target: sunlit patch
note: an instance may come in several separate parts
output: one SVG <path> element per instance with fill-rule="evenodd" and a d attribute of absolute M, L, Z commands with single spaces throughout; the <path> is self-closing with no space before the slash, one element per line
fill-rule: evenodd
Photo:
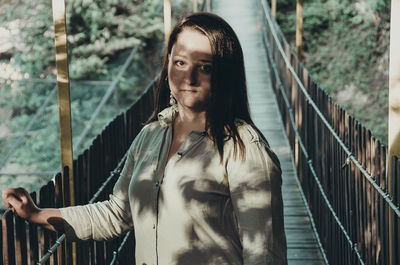
<path fill-rule="evenodd" d="M 261 256 L 265 254 L 266 249 L 265 242 L 268 242 L 268 238 L 267 240 L 266 237 L 265 233 L 262 232 L 264 231 L 260 231 L 260 232 L 251 237 L 247 234 L 246 233 L 243 237 L 243 245 L 247 245 L 252 247 L 250 248 L 246 248 L 246 253 L 244 253 L 244 255 L 249 256 Z"/>
<path fill-rule="evenodd" d="M 15 80 L 22 80 L 24 76 L 20 71 L 21 70 L 12 66 L 13 61 L 11 58 L 10 63 L 0 63 L 0 78 L 4 79 Z"/>
<path fill-rule="evenodd" d="M 270 202 L 271 193 L 264 190 L 259 190 L 261 191 L 255 191 L 250 193 L 248 192 L 241 198 L 237 201 L 237 204 L 239 208 L 243 210 L 247 210 L 255 208 L 262 208 L 269 207 L 270 205 L 269 200 Z"/>

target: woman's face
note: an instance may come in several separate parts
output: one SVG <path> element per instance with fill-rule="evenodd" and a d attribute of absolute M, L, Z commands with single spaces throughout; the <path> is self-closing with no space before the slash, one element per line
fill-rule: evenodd
<path fill-rule="evenodd" d="M 180 110 L 188 110 L 198 112 L 205 111 L 205 109 L 211 93 L 211 85 L 212 59 L 213 57 L 210 42 L 206 36 L 195 30 L 187 28 L 182 31 L 178 36 L 176 41 L 172 48 L 171 52 L 168 57 L 168 80 L 170 89 L 172 94 L 177 101 Z"/>

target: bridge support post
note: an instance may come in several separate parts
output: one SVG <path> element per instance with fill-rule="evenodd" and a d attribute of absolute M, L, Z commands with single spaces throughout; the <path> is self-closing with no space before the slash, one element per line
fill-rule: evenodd
<path fill-rule="evenodd" d="M 172 24 L 172 15 L 171 0 L 164 0 L 163 10 L 164 18 L 164 27 L 165 41 L 166 45 L 168 43 L 169 35 L 171 30 Z"/>
<path fill-rule="evenodd" d="M 398 15 L 400 12 L 400 0 L 392 0 L 391 3 L 390 48 L 389 83 L 389 107 L 388 142 L 389 149 L 388 164 L 389 169 L 388 172 L 388 191 L 391 198 L 393 193 L 392 188 L 392 157 L 396 156 L 400 157 L 400 49 L 399 51 L 400 43 L 400 31 L 399 33 L 400 18 Z M 394 265 L 393 254 L 393 235 L 394 237 L 393 211 L 389 210 L 389 259 L 390 265 Z"/>
<path fill-rule="evenodd" d="M 271 10 L 272 16 L 275 20 L 276 17 L 277 7 L 277 0 L 271 0 Z"/>
<path fill-rule="evenodd" d="M 303 29 L 303 0 L 297 0 L 296 11 L 297 18 L 296 21 L 296 54 L 299 61 L 301 61 L 302 57 L 302 49 Z"/>
<path fill-rule="evenodd" d="M 207 12 L 211 12 L 211 0 L 206 0 L 206 8 Z"/>
<path fill-rule="evenodd" d="M 62 186 L 63 206 L 67 206 L 66 201 L 67 194 L 64 192 L 69 191 L 69 205 L 75 205 L 74 183 L 73 170 L 73 156 L 72 135 L 71 116 L 70 93 L 70 87 L 68 63 L 67 40 L 66 21 L 65 4 L 65 0 L 52 0 L 53 15 L 53 19 L 55 30 L 56 66 L 57 72 L 58 98 L 59 110 L 60 134 L 61 156 Z M 76 243 L 72 243 L 72 264 L 76 265 Z M 68 167 L 69 176 L 65 176 L 64 171 L 64 167 Z M 70 258 L 66 255 L 67 265 L 71 262 Z M 65 182 L 70 187 L 64 187 Z M 63 181 L 68 177 L 68 182 Z M 66 248 L 66 253 L 68 253 L 67 246 Z"/>

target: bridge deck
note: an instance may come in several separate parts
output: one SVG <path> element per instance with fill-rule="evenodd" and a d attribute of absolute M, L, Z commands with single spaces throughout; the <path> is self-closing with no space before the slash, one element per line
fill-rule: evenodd
<path fill-rule="evenodd" d="M 283 191 L 284 207 L 285 227 L 288 245 L 288 261 L 289 265 L 297 265 L 304 264 L 311 265 L 324 264 L 324 262 L 314 234 L 312 230 L 311 224 L 296 181 L 296 172 L 291 153 L 291 149 L 284 133 L 282 123 L 276 101 L 271 85 L 269 74 L 270 69 L 268 65 L 262 39 L 261 23 L 259 19 L 259 15 L 260 6 L 259 1 L 237 0 L 219 0 L 213 2 L 213 11 L 227 20 L 237 33 L 244 51 L 247 80 L 251 112 L 255 123 L 267 138 L 272 148 L 277 154 L 281 162 L 283 173 Z"/>

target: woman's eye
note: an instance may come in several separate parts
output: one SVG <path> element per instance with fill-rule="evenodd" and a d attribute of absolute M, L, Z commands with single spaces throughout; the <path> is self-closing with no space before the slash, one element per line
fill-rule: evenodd
<path fill-rule="evenodd" d="M 182 61 L 177 61 L 176 60 L 175 65 L 179 66 L 183 66 L 184 64 L 184 62 Z"/>
<path fill-rule="evenodd" d="M 209 73 L 211 73 L 212 67 L 209 65 L 201 65 L 200 69 L 204 72 Z"/>

